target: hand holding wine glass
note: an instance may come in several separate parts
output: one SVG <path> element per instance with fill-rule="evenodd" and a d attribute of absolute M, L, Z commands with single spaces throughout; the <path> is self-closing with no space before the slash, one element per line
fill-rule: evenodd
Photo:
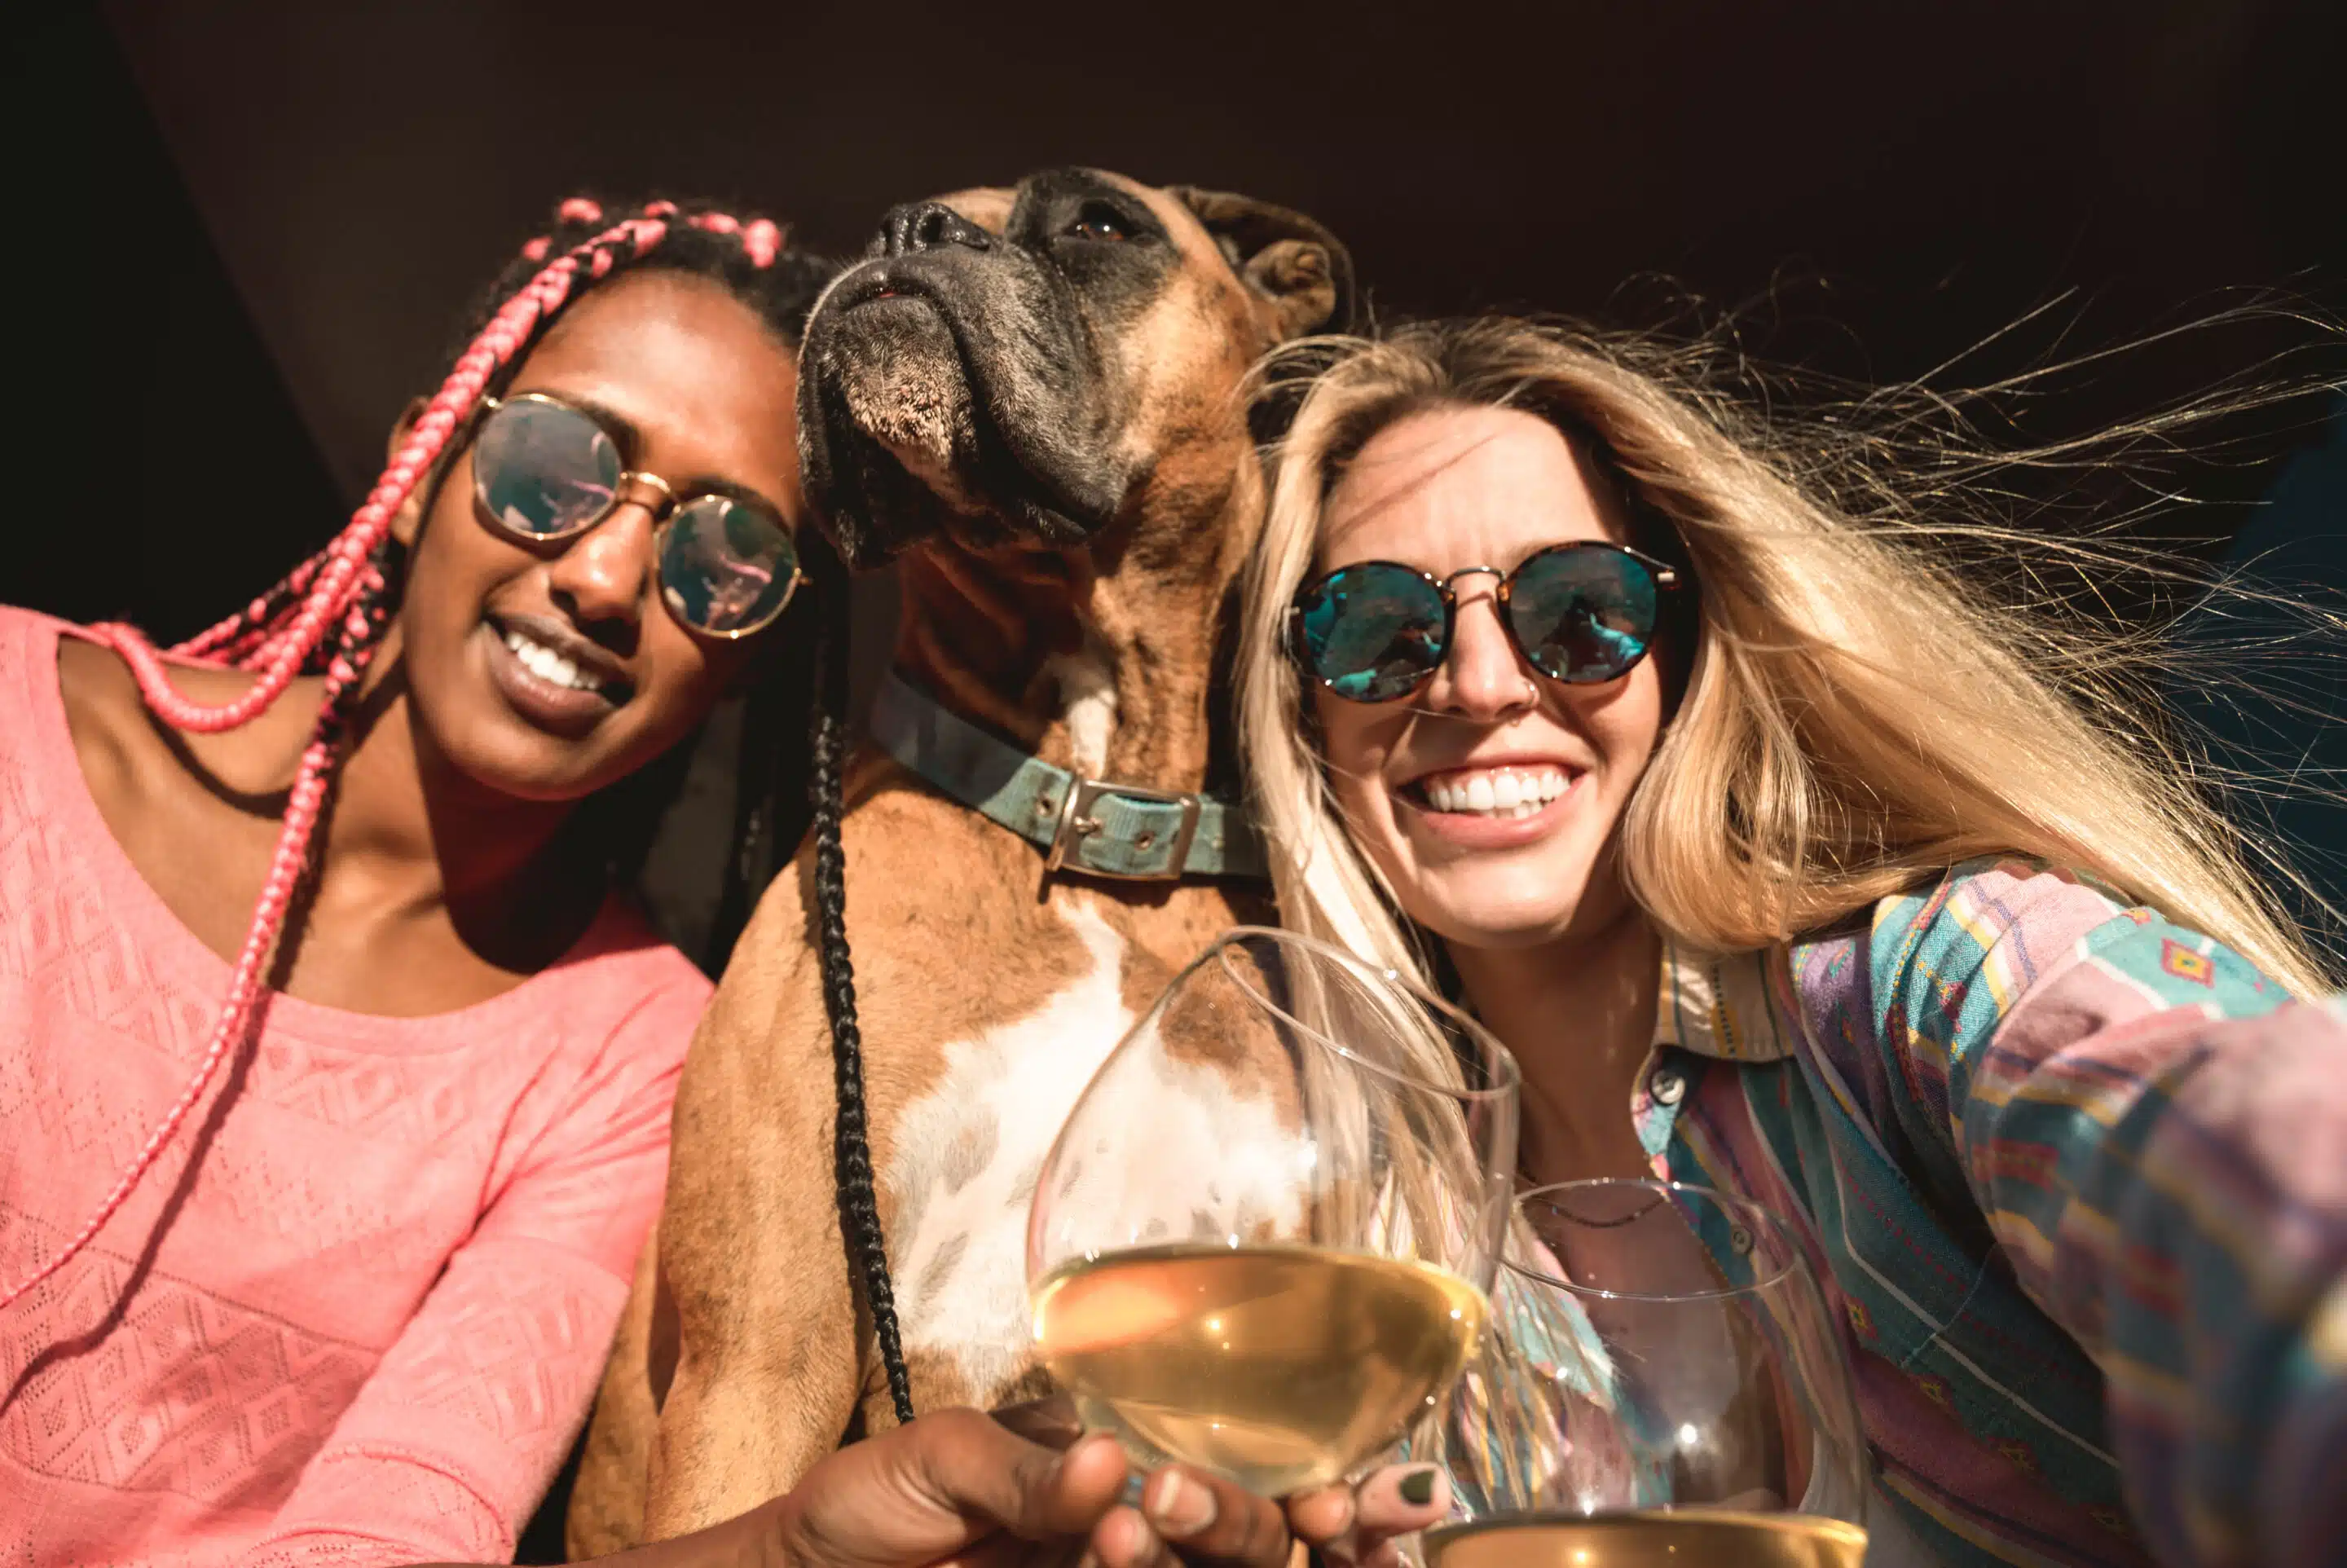
<path fill-rule="evenodd" d="M 1141 1463 L 1180 1460 L 1276 1497 L 1352 1473 L 1432 1412 L 1477 1339 L 1506 1221 L 1519 1107 L 1515 1065 L 1491 1035 L 1423 989 L 1327 946 L 1286 933 L 1244 928 L 1226 934 L 1177 979 L 1113 1053 L 1078 1102 L 1040 1173 L 1030 1221 L 1029 1275 L 1039 1356 L 1092 1427 L 1116 1431 Z"/>

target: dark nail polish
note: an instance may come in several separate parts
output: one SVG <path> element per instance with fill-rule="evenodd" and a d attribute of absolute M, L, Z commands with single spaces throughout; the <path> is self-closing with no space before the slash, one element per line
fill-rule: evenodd
<path fill-rule="evenodd" d="M 1434 1467 L 1427 1466 L 1414 1471 L 1401 1479 L 1398 1484 L 1397 1491 L 1403 1501 L 1414 1506 L 1423 1506 L 1431 1501 L 1435 1486 L 1436 1473 Z"/>

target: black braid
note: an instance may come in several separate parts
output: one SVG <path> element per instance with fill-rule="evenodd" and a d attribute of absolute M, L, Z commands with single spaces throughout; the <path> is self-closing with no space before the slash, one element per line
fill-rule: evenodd
<path fill-rule="evenodd" d="M 746 924 L 759 891 L 767 884 L 776 811 L 773 703 L 763 686 L 744 702 L 735 770 L 735 809 L 733 832 L 709 933 L 703 966 L 707 973 L 722 973 Z M 819 691 L 812 701 L 820 704 Z"/>
<path fill-rule="evenodd" d="M 900 1425 L 915 1419 L 909 1377 L 903 1352 L 876 1196 L 866 1126 L 861 1047 L 852 961 L 845 920 L 845 858 L 841 837 L 847 700 L 847 585 L 828 572 L 818 595 L 824 626 L 816 657 L 816 699 L 811 725 L 812 767 L 809 794 L 814 814 L 815 883 L 821 974 L 833 1039 L 837 1102 L 835 1145 L 837 1195 L 844 1237 L 860 1266 L 897 1418 Z"/>
<path fill-rule="evenodd" d="M 743 703 L 736 759 L 733 832 L 702 965 L 711 975 L 722 972 L 764 890 L 797 848 L 806 828 L 808 753 L 814 714 L 824 700 L 814 670 L 823 613 L 813 603 L 837 574 L 826 578 L 813 560 L 802 562 L 810 578 L 792 601 L 792 610 L 770 634 L 776 641 L 770 669 Z M 811 554 L 824 549 L 819 537 L 809 530 L 802 535 L 801 549 Z"/>
<path fill-rule="evenodd" d="M 774 641 L 769 668 L 743 702 L 734 771 L 734 830 L 709 933 L 702 968 L 712 975 L 721 973 L 765 888 L 799 849 L 810 823 L 809 775 L 814 720 L 824 700 L 815 663 L 826 613 L 815 604 L 821 595 L 844 589 L 844 573 L 817 530 L 803 529 L 799 541 L 806 579 L 789 610 L 769 634 Z"/>

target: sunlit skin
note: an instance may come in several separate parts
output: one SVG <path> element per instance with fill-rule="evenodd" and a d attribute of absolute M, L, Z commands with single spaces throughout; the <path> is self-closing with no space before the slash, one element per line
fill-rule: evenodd
<path fill-rule="evenodd" d="M 468 446 L 449 461 L 444 482 L 394 527 L 412 550 L 401 610 L 375 660 L 322 838 L 321 868 L 282 989 L 302 1000 L 376 1016 L 422 1016 L 497 996 L 559 957 L 593 919 L 602 895 L 602 846 L 565 833 L 582 800 L 645 766 L 692 732 L 731 682 L 747 677 L 775 630 L 730 642 L 694 636 L 659 603 L 651 514 L 625 504 L 583 537 L 526 548 L 477 518 Z M 610 413 L 630 467 L 658 474 L 683 495 L 716 486 L 760 496 L 794 526 L 804 515 L 795 464 L 795 354 L 751 309 L 709 281 L 649 271 L 596 288 L 565 311 L 519 365 L 508 392 L 542 391 Z M 216 953 L 231 958 L 243 939 L 280 828 L 286 790 L 318 714 L 320 682 L 302 679 L 253 723 L 218 734 L 179 734 L 150 716 L 116 655 L 71 641 L 60 651 L 60 682 L 83 773 L 113 835 L 170 911 Z M 600 696 L 554 687 L 518 668 L 498 628 L 518 625 L 612 682 Z M 174 684 L 206 703 L 234 697 L 252 678 L 234 671 L 180 670 Z"/>
<path fill-rule="evenodd" d="M 1286 1568 L 1293 1542 L 1308 1543 L 1348 1568 L 1398 1568 L 1396 1535 L 1438 1522 L 1449 1506 L 1448 1483 L 1435 1473 L 1422 1501 L 1410 1502 L 1399 1492 L 1405 1469 L 1381 1471 L 1355 1491 L 1334 1487 L 1287 1501 L 1285 1521 L 1278 1507 L 1220 1478 L 1176 1465 L 1155 1471 L 1144 1483 L 1138 1509 L 1121 1502 L 1132 1476 L 1129 1459 L 1113 1439 L 1099 1433 L 1081 1438 L 1062 1454 L 1022 1440 L 973 1410 L 943 1410 L 842 1449 L 818 1464 L 793 1492 L 733 1525 L 605 1560 L 636 1568 L 696 1568 L 700 1563 L 754 1560 L 719 1550 L 742 1540 L 780 1546 L 779 1559 L 807 1568 L 903 1568 L 913 1563 L 989 1565 L 1029 1553 L 1012 1540 L 1087 1543 L 1086 1559 L 1104 1568 L 1175 1568 L 1176 1563 L 1223 1563 L 1234 1568 Z"/>
<path fill-rule="evenodd" d="M 1543 678 L 1521 657 L 1500 620 L 1494 574 L 1459 577 L 1457 625 L 1445 661 L 1415 694 L 1388 703 L 1356 704 L 1314 685 L 1312 699 L 1332 787 L 1355 837 L 1412 920 L 1442 938 L 1477 1009 L 1523 1061 L 1528 1101 L 1524 1164 L 1537 1178 L 1647 1173 L 1626 1116 L 1631 1083 L 1642 1058 L 1655 1008 L 1655 937 L 1624 889 L 1618 861 L 1621 818 L 1662 734 L 1666 697 L 1663 674 L 1652 655 L 1613 682 L 1573 685 Z M 1538 548 L 1572 541 L 1630 542 L 1618 503 L 1597 486 L 1570 444 L 1547 422 L 1513 409 L 1450 407 L 1407 416 L 1371 438 L 1332 490 L 1323 517 L 1317 572 L 1371 559 L 1398 561 L 1445 578 L 1473 566 L 1508 571 Z M 1429 778 L 1501 767 L 1561 770 L 1568 787 L 1532 816 L 1506 821 L 1437 810 L 1422 792 Z"/>

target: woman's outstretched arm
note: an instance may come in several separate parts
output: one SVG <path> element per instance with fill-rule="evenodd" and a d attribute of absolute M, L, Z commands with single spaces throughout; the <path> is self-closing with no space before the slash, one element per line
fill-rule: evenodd
<path fill-rule="evenodd" d="M 1928 909 L 1892 941 L 1877 927 L 1875 1029 L 1904 1076 L 1907 1133 L 1959 1171 L 2022 1288 L 2090 1355 L 2104 1375 L 2108 1440 L 2143 1536 L 2164 1561 L 2216 1568 L 2331 1564 L 2347 1533 L 2347 999 L 2298 1003 L 2223 946 L 2140 909 L 2122 911 L 2075 883 L 2001 868 Z"/>

